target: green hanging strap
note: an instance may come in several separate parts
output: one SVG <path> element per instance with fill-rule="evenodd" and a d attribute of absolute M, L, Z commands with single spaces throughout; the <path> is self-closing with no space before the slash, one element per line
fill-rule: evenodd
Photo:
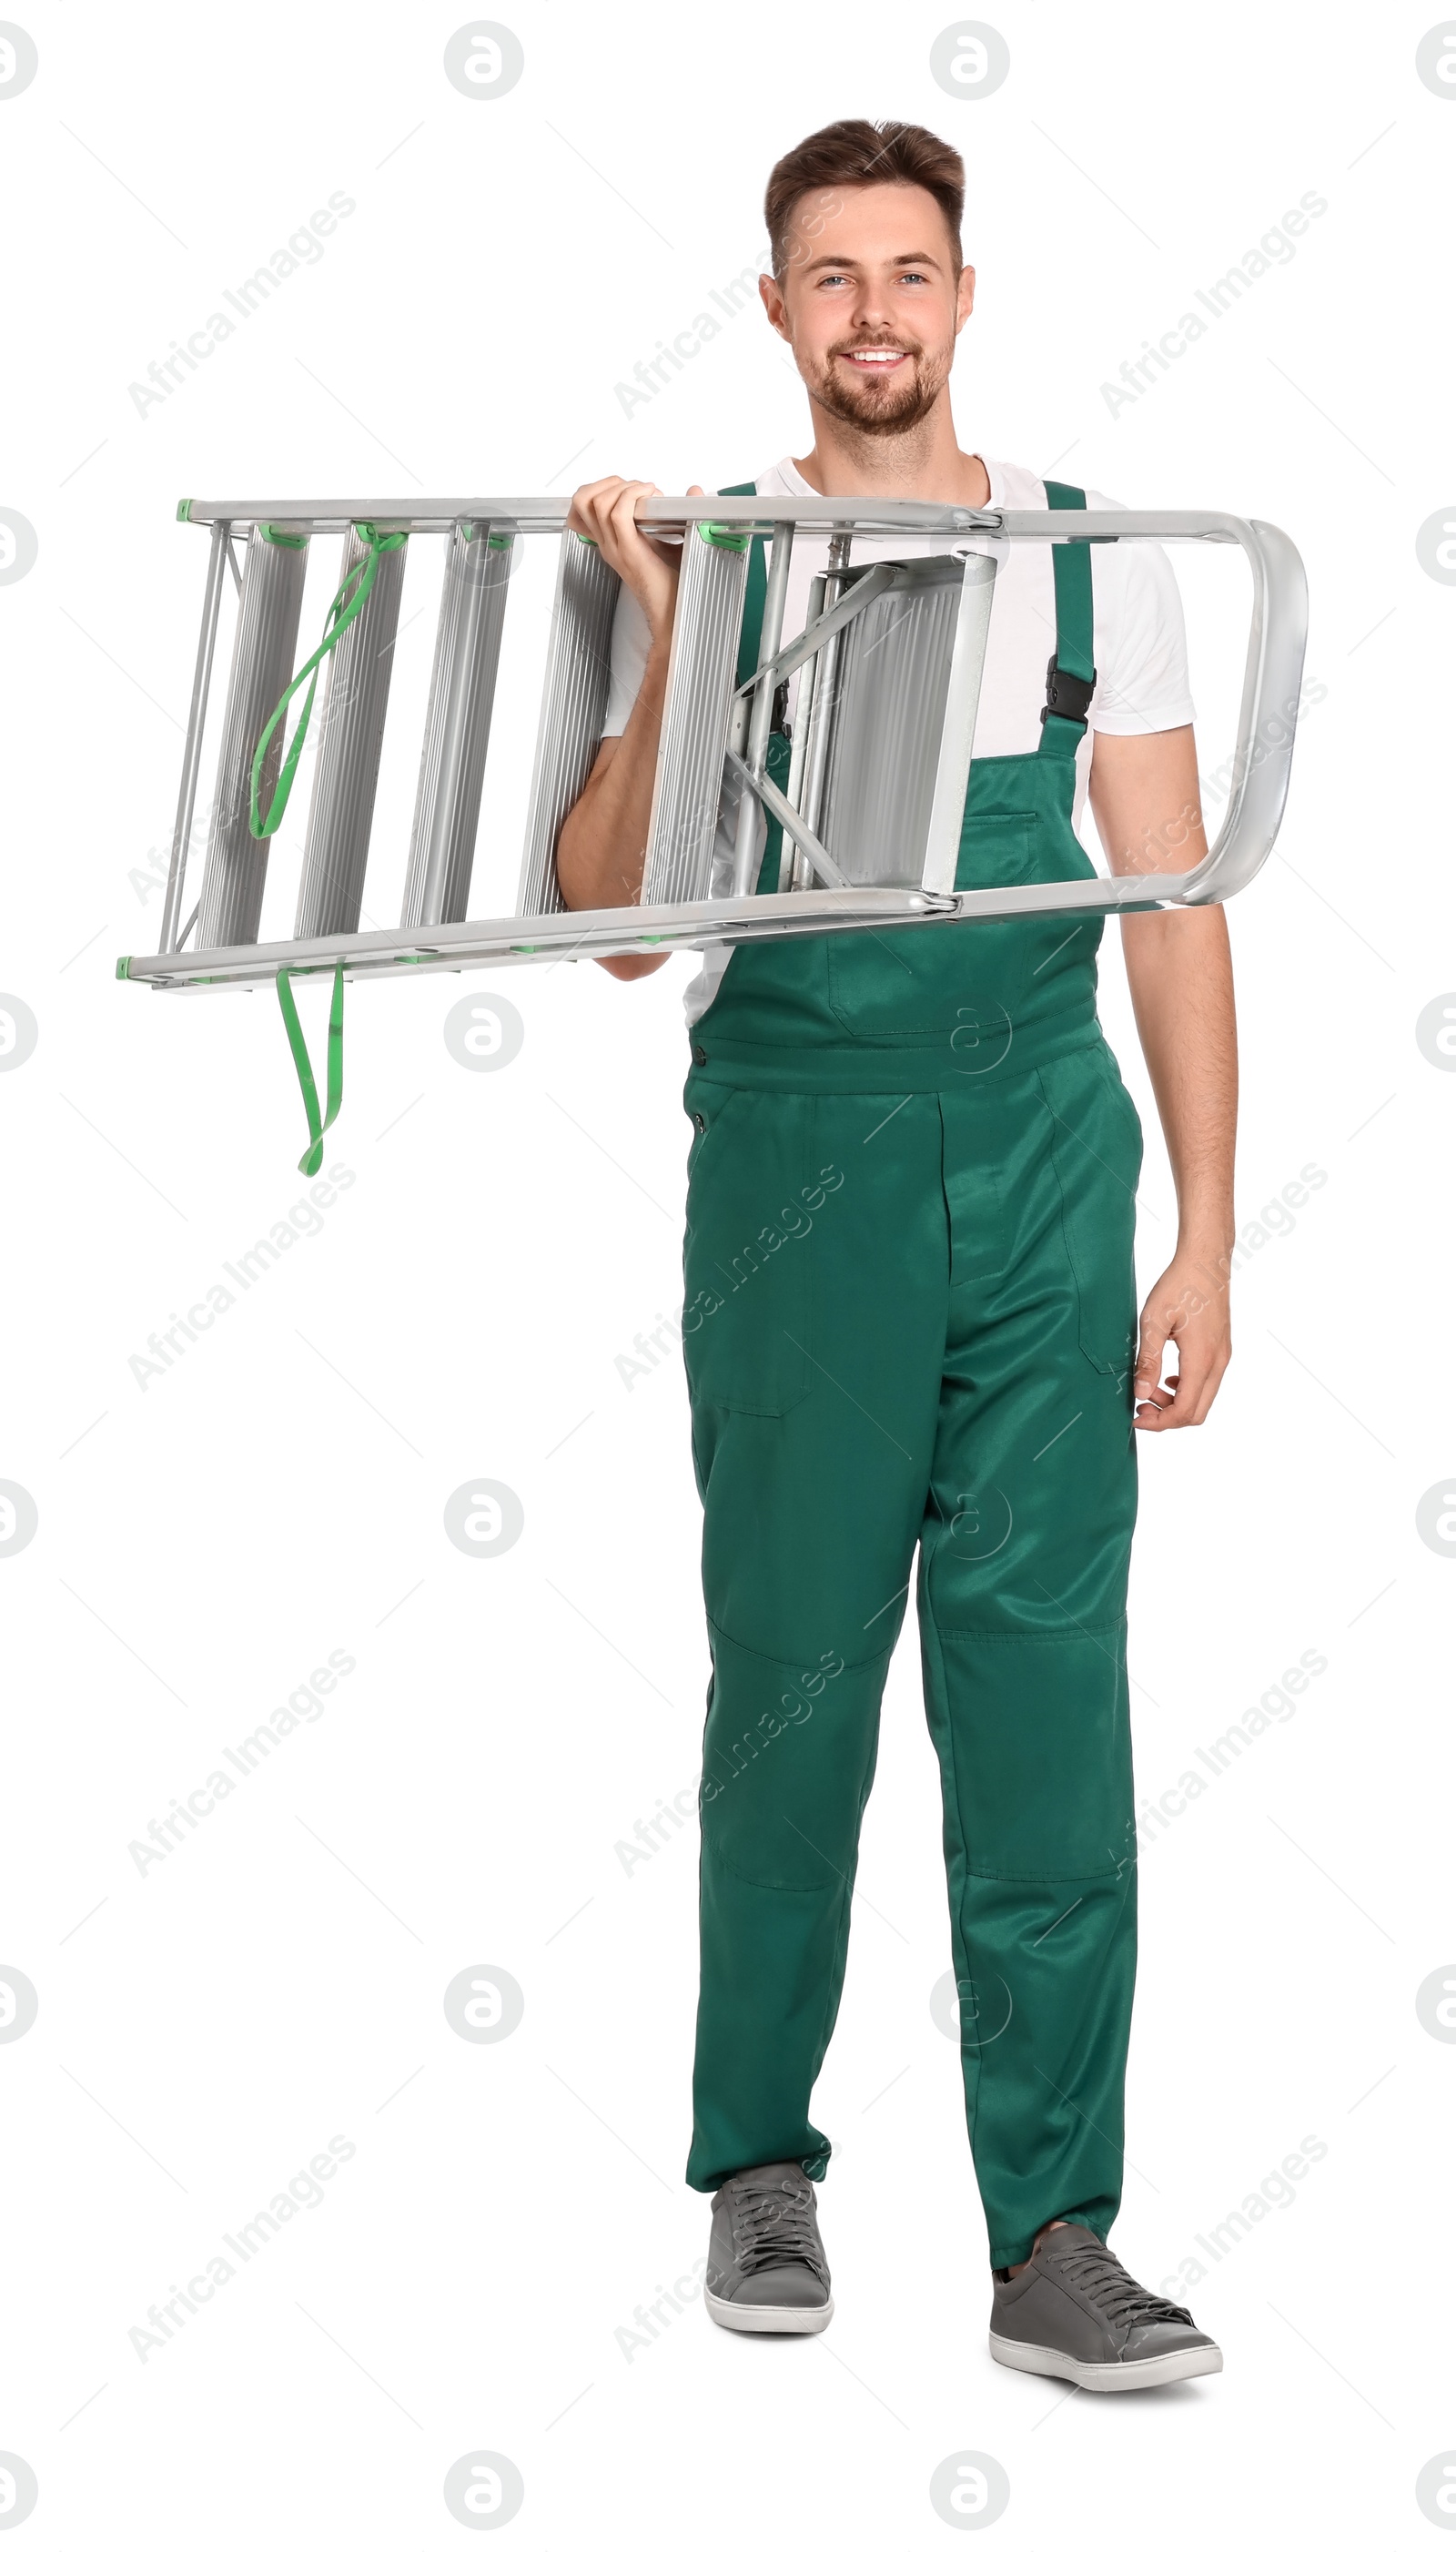
<path fill-rule="evenodd" d="M 344 965 L 342 960 L 336 965 L 328 1030 L 326 1079 L 327 1083 L 327 1110 L 321 1119 L 317 1086 L 286 968 L 280 969 L 276 979 L 278 996 L 307 1117 L 310 1141 L 297 1166 L 304 1175 L 312 1177 L 319 1170 L 323 1155 L 323 1136 L 338 1116 L 343 1093 L 343 1034 Z"/>
<path fill-rule="evenodd" d="M 285 811 L 309 723 L 320 666 L 364 606 L 374 581 L 380 555 L 403 546 L 409 536 L 401 531 L 380 536 L 371 524 L 363 521 L 352 526 L 367 553 L 348 572 L 329 607 L 323 640 L 289 685 L 261 733 L 252 765 L 250 792 L 250 829 L 254 838 L 263 840 L 276 832 Z M 259 795 L 264 759 L 273 734 L 286 712 L 289 701 L 305 681 L 310 685 L 265 816 L 260 809 Z M 285 537 L 265 526 L 265 536 L 276 541 Z"/>

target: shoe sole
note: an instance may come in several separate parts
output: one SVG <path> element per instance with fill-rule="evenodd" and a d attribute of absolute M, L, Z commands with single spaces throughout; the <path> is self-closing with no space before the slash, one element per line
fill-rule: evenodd
<path fill-rule="evenodd" d="M 750 2333 L 813 2333 L 824 2330 L 832 2316 L 834 2307 L 832 2296 L 820 2307 L 778 2305 L 739 2305 L 729 2300 L 717 2298 L 705 2290 L 705 2301 L 709 2315 L 720 2327 Z"/>
<path fill-rule="evenodd" d="M 994 2361 L 1020 2371 L 1067 2380 L 1084 2389 L 1106 2392 L 1147 2389 L 1221 2371 L 1223 2364 L 1221 2349 L 1212 2343 L 1143 2361 L 1087 2364 L 1060 2350 L 1010 2340 L 991 2333 L 988 2348 Z"/>

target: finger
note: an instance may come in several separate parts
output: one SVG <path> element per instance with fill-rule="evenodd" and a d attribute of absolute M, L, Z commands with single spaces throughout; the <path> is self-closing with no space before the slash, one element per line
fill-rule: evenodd
<path fill-rule="evenodd" d="M 1168 1411 L 1158 1413 L 1159 1432 L 1167 1433 L 1201 1426 L 1216 1394 L 1217 1376 L 1207 1378 L 1200 1389 L 1196 1390 L 1191 1383 L 1185 1384 Z"/>
<path fill-rule="evenodd" d="M 617 478 L 607 478 L 591 482 L 584 482 L 574 491 L 569 511 L 569 527 L 589 538 L 595 538 L 600 506 L 603 499 L 623 483 Z"/>
<path fill-rule="evenodd" d="M 1226 1349 L 1211 1362 L 1198 1394 L 1190 1424 L 1202 1425 L 1217 1395 L 1230 1358 Z"/>
<path fill-rule="evenodd" d="M 1144 1391 L 1157 1385 L 1161 1381 L 1164 1351 L 1169 1337 L 1169 1327 L 1160 1316 L 1145 1308 L 1142 1320 L 1138 1355 L 1133 1378 L 1135 1396 L 1143 1396 Z"/>
<path fill-rule="evenodd" d="M 635 517 L 636 505 L 640 498 L 649 497 L 661 492 L 655 482 L 638 479 L 630 479 L 622 481 L 611 505 L 611 517 L 614 529 L 623 536 L 639 531 Z"/>
<path fill-rule="evenodd" d="M 1217 1333 L 1200 1333 L 1197 1325 L 1190 1325 L 1178 1342 L 1179 1366 L 1176 1417 L 1168 1423 L 1186 1427 L 1203 1424 L 1230 1357 L 1225 1339 Z"/>
<path fill-rule="evenodd" d="M 1159 1401 L 1145 1400 L 1135 1406 L 1133 1423 L 1136 1428 L 1164 1428 L 1171 1423 L 1169 1414 L 1173 1404 L 1169 1399 Z"/>
<path fill-rule="evenodd" d="M 641 557 L 644 534 L 635 519 L 635 509 L 640 497 L 658 492 L 654 482 L 637 479 L 621 480 L 601 507 L 602 543 L 611 563 L 621 570 L 630 559 Z"/>

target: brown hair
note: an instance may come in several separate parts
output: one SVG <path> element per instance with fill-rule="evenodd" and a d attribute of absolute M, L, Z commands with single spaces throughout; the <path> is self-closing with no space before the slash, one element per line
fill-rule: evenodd
<path fill-rule="evenodd" d="M 780 159 L 771 172 L 765 199 L 765 216 L 775 276 L 781 279 L 788 262 L 786 234 L 797 199 L 809 190 L 890 183 L 919 186 L 934 197 L 948 223 L 958 271 L 961 264 L 960 235 L 965 189 L 964 161 L 956 150 L 923 127 L 898 121 L 874 122 L 847 118 L 817 131 Z"/>

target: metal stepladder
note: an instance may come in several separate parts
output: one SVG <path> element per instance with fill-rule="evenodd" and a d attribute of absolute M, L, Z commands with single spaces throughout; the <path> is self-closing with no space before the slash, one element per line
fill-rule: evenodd
<path fill-rule="evenodd" d="M 487 498 L 414 504 L 183 500 L 178 517 L 210 529 L 210 556 L 158 952 L 119 959 L 118 975 L 169 992 L 276 982 L 304 1080 L 290 980 L 332 974 L 336 992 L 331 1073 L 345 979 L 693 947 L 800 933 L 1055 912 L 1114 912 L 1222 901 L 1251 882 L 1272 849 L 1286 801 L 1306 623 L 1304 572 L 1293 543 L 1276 526 L 1215 512 L 977 510 L 908 500 L 722 497 L 640 501 L 642 526 L 683 550 L 640 903 L 590 911 L 566 909 L 555 871 L 560 829 L 589 776 L 604 718 L 618 580 L 593 547 L 568 531 L 565 499 Z M 1238 545 L 1252 570 L 1253 609 L 1228 805 L 1216 842 L 1196 870 L 957 891 L 955 880 L 981 675 L 1001 541 L 1190 541 Z M 467 911 L 516 541 L 555 535 L 559 556 L 515 912 L 481 920 Z M 426 534 L 447 544 L 400 924 L 396 929 L 359 929 L 408 543 Z M 327 684 L 293 937 L 259 941 L 269 837 L 287 802 L 319 675 Z M 186 879 L 222 597 L 230 570 L 240 594 L 200 891 L 184 922 Z M 343 572 L 323 643 L 295 677 L 293 666 L 310 544 L 342 536 Z M 828 573 L 814 582 L 803 635 L 782 644 L 784 601 L 795 535 L 829 536 Z M 771 538 L 757 669 L 740 682 L 738 660 L 752 537 Z M 945 540 L 940 556 L 857 564 L 852 542 L 865 534 Z M 777 697 L 799 676 L 786 786 L 768 773 Z M 768 820 L 782 828 L 778 892 L 756 892 Z M 311 686 L 285 756 L 283 710 L 307 679 Z"/>

